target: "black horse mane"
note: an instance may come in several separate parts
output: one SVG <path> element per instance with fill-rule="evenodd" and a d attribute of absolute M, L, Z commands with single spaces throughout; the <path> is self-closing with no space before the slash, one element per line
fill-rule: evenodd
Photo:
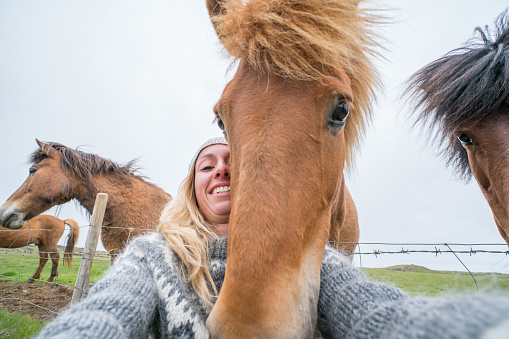
<path fill-rule="evenodd" d="M 77 149 L 73 149 L 59 143 L 53 142 L 48 142 L 42 147 L 33 152 L 29 157 L 29 162 L 32 164 L 36 164 L 50 156 L 51 151 L 48 147 L 62 153 L 61 163 L 64 167 L 79 177 L 84 180 L 90 180 L 91 177 L 96 174 L 107 173 L 122 175 L 135 175 L 138 170 L 136 166 L 136 159 L 122 165 L 94 154 L 84 152 Z"/>
<path fill-rule="evenodd" d="M 478 35 L 468 41 L 463 47 L 453 50 L 441 58 L 429 64 L 412 75 L 408 82 L 410 98 L 414 100 L 417 112 L 416 123 L 422 123 L 422 128 L 426 127 L 433 139 L 440 149 L 440 155 L 447 160 L 447 165 L 452 166 L 457 174 L 466 181 L 471 180 L 472 174 L 469 166 L 467 152 L 460 144 L 454 132 L 478 122 L 490 115 L 509 105 L 509 23 L 508 8 L 496 18 L 494 31 L 490 31 L 488 26 L 476 28 L 474 32 Z"/>

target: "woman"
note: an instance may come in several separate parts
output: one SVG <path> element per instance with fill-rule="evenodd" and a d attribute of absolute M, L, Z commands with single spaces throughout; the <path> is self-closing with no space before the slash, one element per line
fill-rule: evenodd
<path fill-rule="evenodd" d="M 198 150 L 191 164 L 189 174 L 181 185 L 178 196 L 164 208 L 157 233 L 141 236 L 130 243 L 104 276 L 92 289 L 86 299 L 60 315 L 40 333 L 40 338 L 146 338 L 151 331 L 154 337 L 173 338 L 208 338 L 205 322 L 223 282 L 226 263 L 226 239 L 230 209 L 230 192 L 229 150 L 223 137 L 208 141 Z M 321 272 L 321 287 L 318 308 L 319 315 L 318 326 L 323 338 L 509 338 L 509 298 L 484 296 L 441 299 L 410 298 L 398 289 L 387 285 L 369 282 L 361 271 L 352 267 L 348 257 L 326 246 Z"/>
<path fill-rule="evenodd" d="M 167 244 L 179 258 L 179 263 L 188 280 L 199 297 L 206 305 L 208 310 L 213 304 L 213 297 L 218 294 L 207 266 L 208 245 L 209 241 L 215 242 L 220 241 L 217 236 L 226 238 L 231 207 L 230 190 L 230 153 L 226 140 L 222 137 L 210 139 L 198 149 L 191 162 L 188 175 L 182 183 L 176 198 L 166 206 L 161 215 L 158 231 L 165 236 Z"/>

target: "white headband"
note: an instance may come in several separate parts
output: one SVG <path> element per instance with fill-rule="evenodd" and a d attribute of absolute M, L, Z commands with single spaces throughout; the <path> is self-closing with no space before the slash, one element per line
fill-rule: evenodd
<path fill-rule="evenodd" d="M 209 146 L 217 144 L 228 145 L 227 140 L 223 137 L 218 137 L 210 139 L 200 146 L 193 157 L 189 167 L 189 172 L 192 170 L 195 163 L 201 151 L 205 148 Z"/>

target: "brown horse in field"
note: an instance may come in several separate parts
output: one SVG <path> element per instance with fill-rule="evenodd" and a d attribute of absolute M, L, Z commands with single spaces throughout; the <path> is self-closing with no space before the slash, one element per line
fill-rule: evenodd
<path fill-rule="evenodd" d="M 96 155 L 69 148 L 59 143 L 44 143 L 36 140 L 39 147 L 31 156 L 32 165 L 29 170 L 29 176 L 17 191 L 12 194 L 0 209 L 0 222 L 1 226 L 13 229 L 20 228 L 30 219 L 55 205 L 60 205 L 75 198 L 91 215 L 97 193 L 107 193 L 109 197 L 101 233 L 101 241 L 113 259 L 124 247 L 129 238 L 150 231 L 154 230 L 160 214 L 165 204 L 171 200 L 171 196 L 155 185 L 147 182 L 140 176 L 135 174 L 134 161 L 123 166 Z"/>
<path fill-rule="evenodd" d="M 409 81 L 412 95 L 418 109 L 417 120 L 432 133 L 437 133 L 434 137 L 441 149 L 441 155 L 447 159 L 448 165 L 453 165 L 460 176 L 468 182 L 473 174 L 490 206 L 498 229 L 505 241 L 509 244 L 509 17 L 506 11 L 497 18 L 495 31 L 492 37 L 488 29 L 475 28 L 481 38 L 471 40 L 462 48 L 456 49 L 416 72 Z"/>
<path fill-rule="evenodd" d="M 15 230 L 0 227 L 0 248 L 18 248 L 27 246 L 33 244 L 37 245 L 39 250 L 40 263 L 34 275 L 30 278 L 29 282 L 39 279 L 42 271 L 48 259 L 48 253 L 52 263 L 52 268 L 50 277 L 47 281 L 51 282 L 57 276 L 57 272 L 60 256 L 57 248 L 57 244 L 65 230 L 65 225 L 70 226 L 70 231 L 64 253 L 64 261 L 68 266 L 72 265 L 73 254 L 74 248 L 79 236 L 79 225 L 75 220 L 71 219 L 62 220 L 56 217 L 49 215 L 39 215 L 25 223 L 21 229 Z"/>
<path fill-rule="evenodd" d="M 207 323 L 212 338 L 308 338 L 317 335 L 317 305 L 320 283 L 320 269 L 325 245 L 331 236 L 342 236 L 344 222 L 356 225 L 355 207 L 346 187 L 343 174 L 345 162 L 349 163 L 369 115 L 370 106 L 378 81 L 371 59 L 375 45 L 371 28 L 379 19 L 358 5 L 359 1 L 310 0 L 292 1 L 253 0 L 247 1 L 206 0 L 212 23 L 223 46 L 239 62 L 236 74 L 227 86 L 214 109 L 219 127 L 223 129 L 230 144 L 232 177 L 231 182 L 232 209 L 230 217 L 227 264 L 224 283 Z"/>

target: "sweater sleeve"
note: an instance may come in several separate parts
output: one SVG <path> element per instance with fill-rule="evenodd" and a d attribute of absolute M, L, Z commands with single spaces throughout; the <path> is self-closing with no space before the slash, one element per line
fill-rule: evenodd
<path fill-rule="evenodd" d="M 323 338 L 402 338 L 491 338 L 490 334 L 509 328 L 509 298 L 502 296 L 497 297 L 484 295 L 468 296 L 457 296 L 453 298 L 413 298 L 396 288 L 385 284 L 370 282 L 362 271 L 353 267 L 348 259 L 337 251 L 327 247 L 325 252 L 321 270 L 321 282 L 318 309 L 318 326 Z"/>
<path fill-rule="evenodd" d="M 117 257 L 114 263 L 99 282 L 95 284 L 86 298 L 58 316 L 41 331 L 37 338 L 148 338 L 151 323 L 155 315 L 157 300 L 157 292 L 156 285 L 147 260 L 144 247 L 140 241 L 135 240 L 127 246 L 122 254 Z"/>

